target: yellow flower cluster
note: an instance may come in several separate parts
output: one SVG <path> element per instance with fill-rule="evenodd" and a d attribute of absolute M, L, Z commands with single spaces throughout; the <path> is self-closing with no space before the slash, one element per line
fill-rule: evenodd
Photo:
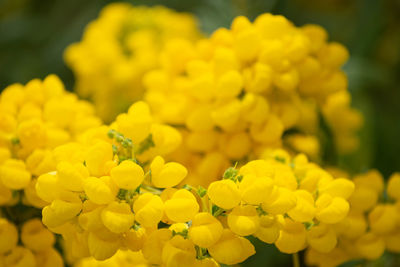
<path fill-rule="evenodd" d="M 238 17 L 234 20 L 230 29 L 221 28 L 217 30 L 207 39 L 202 39 L 196 42 L 168 41 L 162 53 L 162 58 L 174 58 L 163 63 L 162 68 L 150 72 L 145 76 L 144 81 L 146 87 L 145 98 L 154 111 L 155 115 L 163 122 L 181 127 L 184 138 L 179 161 L 187 166 L 194 177 L 190 182 L 206 185 L 212 180 L 220 176 L 222 171 L 230 165 L 229 161 L 236 161 L 248 158 L 257 158 L 262 148 L 279 147 L 283 146 L 297 152 L 302 152 L 315 159 L 318 157 L 320 144 L 317 137 L 322 129 L 319 116 L 321 115 L 332 132 L 339 152 L 348 152 L 356 148 L 358 140 L 355 133 L 362 121 L 360 113 L 350 107 L 350 99 L 347 89 L 347 78 L 340 68 L 348 59 L 348 52 L 341 44 L 327 41 L 327 34 L 324 29 L 316 25 L 308 25 L 298 28 L 284 17 L 267 14 L 262 14 L 252 24 L 246 17 Z"/>
<path fill-rule="evenodd" d="M 235 234 L 239 236 L 246 236 L 253 235 L 265 243 L 274 244 L 282 252 L 292 254 L 309 247 L 319 251 L 328 252 L 332 251 L 337 245 L 337 235 L 334 225 L 343 221 L 349 211 L 349 203 L 348 199 L 353 192 L 354 188 L 353 182 L 344 178 L 335 179 L 328 173 L 315 164 L 308 162 L 306 155 L 300 154 L 292 159 L 284 150 L 276 150 L 264 153 L 263 159 L 251 161 L 238 170 L 231 168 L 225 172 L 224 179 L 211 183 L 208 188 L 207 193 L 212 204 L 213 213 Z M 213 250 L 209 253 L 217 260 L 226 264 L 233 264 L 238 262 L 223 262 L 220 257 L 232 258 L 229 254 L 213 255 Z M 224 245 L 220 249 L 222 254 Z"/>
<path fill-rule="evenodd" d="M 85 258 L 77 262 L 73 267 L 121 267 L 125 266 L 146 267 L 151 267 L 144 258 L 141 252 L 134 252 L 130 250 L 119 250 L 115 255 L 108 259 L 103 261 L 98 261 L 93 258 Z"/>
<path fill-rule="evenodd" d="M 57 146 L 73 140 L 78 134 L 90 128 L 101 124 L 100 120 L 94 116 L 93 106 L 87 102 L 78 100 L 76 96 L 65 91 L 63 84 L 55 75 L 50 75 L 42 81 L 38 79 L 32 80 L 24 86 L 20 84 L 13 84 L 3 90 L 0 100 L 0 205 L 12 205 L 18 202 L 20 196 L 19 192 L 23 192 L 23 202 L 36 207 L 43 207 L 43 202 L 36 196 L 34 188 L 37 176 L 55 169 L 54 161 L 50 151 Z"/>
<path fill-rule="evenodd" d="M 181 194 L 175 194 L 171 200 L 164 202 L 158 194 L 161 188 L 170 188 L 176 186 L 185 178 L 187 171 L 182 165 L 174 162 L 165 162 L 163 156 L 168 155 L 180 145 L 181 139 L 179 132 L 172 127 L 156 123 L 150 113 L 148 106 L 143 102 L 137 102 L 130 107 L 127 113 L 120 114 L 111 125 L 91 129 L 81 135 L 78 141 L 65 144 L 54 149 L 53 156 L 56 161 L 56 171 L 43 174 L 37 179 L 36 188 L 38 196 L 47 203 L 42 212 L 43 223 L 54 232 L 62 235 L 72 260 L 92 255 L 96 260 L 104 260 L 115 254 L 119 248 L 127 248 L 136 251 L 141 248 L 145 234 L 154 231 L 165 213 L 175 220 L 182 220 L 179 216 L 183 209 L 197 211 L 198 207 L 195 197 L 186 190 Z M 181 205 L 177 211 L 176 205 Z"/>
<path fill-rule="evenodd" d="M 86 98 L 90 98 L 94 101 L 99 116 L 107 121 L 113 120 L 117 114 L 125 110 L 132 102 L 140 97 L 143 91 L 142 78 L 144 73 L 158 66 L 160 61 L 160 51 L 168 40 L 179 38 L 190 40 L 198 39 L 201 35 L 198 29 L 196 20 L 191 14 L 179 13 L 162 6 L 150 7 L 141 6 L 135 7 L 127 3 L 114 3 L 106 6 L 101 12 L 99 17 L 88 25 L 80 42 L 70 45 L 65 52 L 65 60 L 74 72 L 76 80 L 76 90 L 79 95 Z"/>
<path fill-rule="evenodd" d="M 67 92 L 58 77 L 54 75 L 49 75 L 44 80 L 34 79 L 25 85 L 15 84 L 9 86 L 3 90 L 0 96 L 0 245 L 0 266 L 64 266 L 61 257 L 53 247 L 55 236 L 44 227 L 39 217 L 39 211 L 46 203 L 37 196 L 35 189 L 36 180 L 39 175 L 55 170 L 56 166 L 51 152 L 53 148 L 75 139 L 78 134 L 90 128 L 99 126 L 101 122 L 94 114 L 94 109 L 92 105 L 84 101 L 78 100 L 76 96 Z M 20 243 L 18 236 L 20 230 Z"/>
<path fill-rule="evenodd" d="M 53 231 L 62 235 L 72 260 L 92 256 L 77 263 L 77 266 L 98 266 L 98 260 L 113 264 L 132 258 L 144 265 L 181 266 L 217 266 L 221 263 L 230 265 L 242 262 L 255 253 L 254 247 L 246 237 L 252 235 L 267 243 L 274 243 L 283 253 L 295 253 L 309 246 L 324 252 L 332 251 L 337 245 L 336 233 L 332 225 L 339 223 L 347 216 L 349 209 L 348 197 L 353 193 L 354 185 L 350 180 L 342 178 L 334 179 L 330 174 L 308 160 L 304 154 L 292 158 L 283 150 L 269 150 L 263 153 L 263 159 L 251 161 L 239 169 L 227 168 L 222 179 L 211 183 L 207 189 L 188 185 L 180 186 L 187 174 L 186 168 L 177 162 L 165 162 L 164 158 L 179 147 L 181 139 L 178 131 L 171 127 L 156 123 L 144 101 L 131 105 L 128 113 L 120 114 L 110 126 L 89 130 L 80 137 L 80 142 L 70 143 L 57 147 L 53 152 L 57 162 L 57 171 L 41 175 L 36 186 L 38 195 L 49 204 L 43 210 L 43 223 Z"/>
<path fill-rule="evenodd" d="M 385 250 L 400 253 L 400 173 L 393 174 L 385 185 L 382 175 L 374 170 L 350 179 L 346 173 L 324 169 L 309 160 L 319 159 L 321 135 L 328 125 L 339 153 L 352 152 L 358 145 L 356 132 L 362 123 L 362 116 L 352 108 L 345 75 L 340 69 L 349 56 L 343 45 L 327 41 L 327 34 L 320 26 L 310 25 L 298 28 L 282 16 L 263 14 L 252 23 L 244 17 L 236 17 L 230 29 L 218 29 L 207 39 L 201 39 L 193 17 L 161 7 L 133 7 L 128 4 L 111 4 L 104 9 L 98 19 L 89 25 L 81 42 L 70 46 L 66 52 L 66 59 L 76 74 L 79 94 L 93 99 L 100 115 L 112 123 L 105 125 L 94 114 L 94 106 L 65 91 L 63 83 L 52 74 L 42 81 L 35 79 L 25 85 L 15 84 L 6 88 L 0 95 L 0 266 L 54 267 L 63 266 L 65 260 L 76 267 L 122 266 L 209 267 L 239 264 L 256 253 L 248 237 L 253 236 L 265 243 L 274 245 L 283 253 L 293 254 L 306 249 L 306 259 L 309 264 L 320 266 L 335 266 L 352 259 L 378 259 Z M 116 114 L 141 94 L 145 85 L 145 100 L 131 104 L 126 113 Z M 61 235 L 64 261 L 57 250 L 55 233 Z"/>
<path fill-rule="evenodd" d="M 375 260 L 382 256 L 385 250 L 395 253 L 400 253 L 400 173 L 394 173 L 389 179 L 385 186 L 382 175 L 377 170 L 371 170 L 364 174 L 358 175 L 352 179 L 355 185 L 354 193 L 349 197 L 350 211 L 344 220 L 334 225 L 335 232 L 337 233 L 338 244 L 336 248 L 329 253 L 313 248 L 307 251 L 307 262 L 312 265 L 323 266 L 336 266 L 350 260 L 359 259 Z"/>
<path fill-rule="evenodd" d="M 4 218 L 0 218 L 0 266 L 9 267 L 63 267 L 64 265 L 61 255 L 52 247 L 55 242 L 55 236 L 48 230 L 44 227 L 40 219 L 30 219 L 23 224 L 20 230 L 20 238 L 19 236 L 17 226 Z M 22 243 L 21 245 L 19 242 L 19 238 Z"/>

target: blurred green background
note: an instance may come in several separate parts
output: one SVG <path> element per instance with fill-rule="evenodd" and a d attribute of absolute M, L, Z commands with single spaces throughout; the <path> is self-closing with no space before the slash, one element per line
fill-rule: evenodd
<path fill-rule="evenodd" d="M 347 168 L 354 172 L 364 171 L 370 168 L 378 168 L 386 177 L 395 171 L 400 171 L 400 81 L 400 0 L 219 0 L 144 0 L 124 2 L 150 5 L 161 4 L 177 10 L 191 12 L 198 16 L 201 28 L 208 34 L 219 27 L 229 27 L 234 16 L 245 15 L 253 19 L 259 14 L 266 12 L 284 15 L 298 26 L 308 23 L 316 23 L 326 28 L 330 35 L 330 40 L 341 42 L 350 49 L 351 57 L 345 67 L 349 80 L 349 89 L 353 96 L 353 105 L 361 110 L 365 117 L 365 126 L 360 133 L 362 140 L 361 148 L 356 153 L 339 159 L 339 165 Z M 72 73 L 63 63 L 63 50 L 71 43 L 79 40 L 86 24 L 96 18 L 101 8 L 112 1 L 98 0 L 0 0 L 0 89 L 14 82 L 25 83 L 34 78 L 43 78 L 50 73 L 58 74 L 65 83 L 68 89 L 73 89 L 74 80 Z M 291 263 L 291 258 L 274 253 L 272 248 L 263 247 L 258 250 L 257 257 L 252 257 L 245 266 L 283 266 Z M 269 257 L 268 263 L 261 260 Z"/>

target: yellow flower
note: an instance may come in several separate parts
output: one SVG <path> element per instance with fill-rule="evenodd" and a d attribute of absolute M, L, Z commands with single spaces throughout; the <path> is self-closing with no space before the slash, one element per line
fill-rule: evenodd
<path fill-rule="evenodd" d="M 355 211 L 355 212 L 350 211 L 350 212 L 347 217 L 346 217 L 341 221 L 335 225 L 334 224 L 334 228 L 337 234 L 343 235 L 345 237 L 349 239 L 354 239 L 361 236 L 362 235 L 366 232 L 367 228 L 367 222 L 365 217 L 363 213 Z"/>
<path fill-rule="evenodd" d="M 142 182 L 144 178 L 144 172 L 142 167 L 130 160 L 125 160 L 115 167 L 111 169 L 110 175 L 115 184 L 120 188 L 129 190 L 136 189 Z"/>
<path fill-rule="evenodd" d="M 400 173 L 394 173 L 390 176 L 387 187 L 387 192 L 389 196 L 397 201 L 399 201 L 400 199 Z"/>
<path fill-rule="evenodd" d="M 294 220 L 300 222 L 311 222 L 315 215 L 314 197 L 308 191 L 302 190 L 298 190 L 294 192 L 294 193 L 297 199 L 297 202 L 295 207 L 288 211 L 288 215 Z"/>
<path fill-rule="evenodd" d="M 372 209 L 376 204 L 378 200 L 379 195 L 376 191 L 375 189 L 367 187 L 362 185 L 358 185 L 356 184 L 354 192 L 350 198 L 349 197 L 349 202 L 353 210 L 366 211 Z"/>
<path fill-rule="evenodd" d="M 340 197 L 346 199 L 347 199 L 353 194 L 355 186 L 353 182 L 347 179 L 342 178 L 338 178 L 326 183 L 323 185 L 319 187 L 319 193 L 322 194 L 326 193 L 331 195 L 333 197 Z"/>
<path fill-rule="evenodd" d="M 33 120 L 29 120 L 21 122 L 18 127 L 17 134 L 21 144 L 24 148 L 30 149 L 34 150 L 33 149 L 45 146 L 47 138 L 46 134 L 46 130 L 44 125 L 43 122 L 38 119 L 31 119 Z"/>
<path fill-rule="evenodd" d="M 52 202 L 51 205 L 44 207 L 42 211 L 42 220 L 44 224 L 48 227 L 56 227 L 61 225 L 65 223 L 73 218 L 78 215 L 82 208 L 82 204 L 79 198 L 75 199 L 76 198 L 71 198 L 66 200 L 57 199 Z"/>
<path fill-rule="evenodd" d="M 3 205 L 11 201 L 12 199 L 12 192 L 9 188 L 2 184 L 1 179 L 0 180 L 0 205 Z"/>
<path fill-rule="evenodd" d="M 239 189 L 241 193 L 242 202 L 243 201 L 249 204 L 256 205 L 262 203 L 266 195 L 268 195 L 272 192 L 273 188 L 273 180 L 267 177 L 258 177 L 249 173 L 248 175 L 245 175 L 239 185 Z"/>
<path fill-rule="evenodd" d="M 226 179 L 224 180 L 216 181 L 210 184 L 208 188 L 207 193 L 212 202 L 216 205 L 224 209 L 231 209 L 238 205 L 241 199 L 240 192 L 237 185 L 232 180 Z"/>
<path fill-rule="evenodd" d="M 192 221 L 191 227 L 189 229 L 189 237 L 193 242 L 194 244 L 204 248 L 208 248 L 214 244 L 218 241 L 222 234 L 223 230 L 222 224 L 213 216 L 209 213 L 205 212 L 200 213 L 196 214 Z"/>
<path fill-rule="evenodd" d="M 337 243 L 337 238 L 334 230 L 329 226 L 321 223 L 321 224 L 314 226 L 308 231 L 307 232 L 307 243 L 314 249 L 319 252 L 323 253 L 327 253 L 333 250 L 335 247 Z"/>
<path fill-rule="evenodd" d="M 69 190 L 74 191 L 82 191 L 83 189 L 83 181 L 89 176 L 89 172 L 85 166 L 83 164 L 79 163 L 72 164 L 64 161 L 57 164 L 57 169 L 58 181 L 60 185 Z"/>
<path fill-rule="evenodd" d="M 106 175 L 104 166 L 107 161 L 112 160 L 113 155 L 112 148 L 111 144 L 108 143 L 104 141 L 98 141 L 91 146 L 86 153 L 86 155 L 85 159 L 86 165 L 91 175 L 99 177 L 100 176 Z"/>
<path fill-rule="evenodd" d="M 33 175 L 38 176 L 45 173 L 52 171 L 54 171 L 56 168 L 53 156 L 51 151 L 47 150 L 44 150 L 38 149 L 34 151 L 33 151 L 31 155 L 26 159 L 26 167 Z"/>
<path fill-rule="evenodd" d="M 99 207 L 92 210 L 83 212 L 81 214 L 80 213 L 78 218 L 79 224 L 84 230 L 89 231 L 95 231 L 100 229 L 104 227 L 104 226 L 101 220 L 101 213 L 103 209 L 103 207 Z"/>
<path fill-rule="evenodd" d="M 180 267 L 193 266 L 195 262 L 196 258 L 196 251 L 194 245 L 192 241 L 188 239 L 184 239 L 181 235 L 177 235 L 173 237 L 173 238 L 166 242 L 162 250 L 162 260 L 163 264 L 167 267 Z"/>
<path fill-rule="evenodd" d="M 107 259 L 114 255 L 117 251 L 120 245 L 120 241 L 116 235 L 111 234 L 107 234 L 103 231 L 98 233 L 94 232 L 89 232 L 87 241 L 90 254 L 92 256 L 97 260 L 99 261 Z"/>
<path fill-rule="evenodd" d="M 47 202 L 43 200 L 37 195 L 36 190 L 36 185 L 37 179 L 33 179 L 35 180 L 31 180 L 30 184 L 24 189 L 24 193 L 22 201 L 25 205 L 29 205 L 40 209 L 47 205 Z"/>
<path fill-rule="evenodd" d="M 271 215 L 262 215 L 259 220 L 260 222 L 260 226 L 256 232 L 254 234 L 255 237 L 266 243 L 271 244 L 275 242 L 278 239 L 280 231 L 280 225 L 276 217 Z"/>
<path fill-rule="evenodd" d="M 218 262 L 224 264 L 230 265 L 237 264 L 244 261 L 249 257 L 255 254 L 255 250 L 253 245 L 246 239 L 242 237 L 235 235 L 232 231 L 228 229 L 224 229 L 221 238 L 217 242 L 217 243 L 212 246 L 208 248 L 208 251 L 213 258 Z"/>
<path fill-rule="evenodd" d="M 58 178 L 56 174 L 54 173 L 47 173 L 38 177 L 37 181 L 35 186 L 37 195 L 42 199 L 47 202 L 51 202 L 59 197 L 59 193 Z"/>
<path fill-rule="evenodd" d="M 242 236 L 247 236 L 255 233 L 258 229 L 260 224 L 258 214 L 254 206 L 236 206 L 228 215 L 227 220 L 229 228 L 236 234 Z"/>
<path fill-rule="evenodd" d="M 328 194 L 323 194 L 317 199 L 316 203 L 316 218 L 322 222 L 329 224 L 333 224 L 338 222 L 345 218 L 349 211 L 349 203 L 345 199 L 338 197 L 333 197 Z"/>
<path fill-rule="evenodd" d="M 172 232 L 168 229 L 163 228 L 165 229 L 159 229 L 151 233 L 146 239 L 143 246 L 142 251 L 143 255 L 147 261 L 151 264 L 158 264 L 158 265 L 162 264 L 162 250 L 166 242 L 172 238 Z"/>
<path fill-rule="evenodd" d="M 284 219 L 281 231 L 278 238 L 275 243 L 276 246 L 281 252 L 291 254 L 295 253 L 305 248 L 306 244 L 306 232 L 305 228 L 303 224 L 298 222 L 295 222 L 289 219 Z"/>
<path fill-rule="evenodd" d="M 368 215 L 368 220 L 371 231 L 379 235 L 389 234 L 396 228 L 398 213 L 394 205 L 386 204 L 379 204 L 374 207 L 372 211 Z"/>
<path fill-rule="evenodd" d="M 37 266 L 50 267 L 63 267 L 64 265 L 64 261 L 62 257 L 58 251 L 53 248 L 51 248 L 44 251 L 40 252 L 35 255 Z"/>
<path fill-rule="evenodd" d="M 355 245 L 355 246 L 357 250 L 361 255 L 363 257 L 369 260 L 374 260 L 379 258 L 384 252 L 385 248 L 385 244 L 382 238 L 372 233 L 367 233 L 362 236 L 356 240 Z"/>
<path fill-rule="evenodd" d="M 26 169 L 24 161 L 13 159 L 7 159 L 0 167 L 0 175 L 2 183 L 7 187 L 11 189 L 17 190 L 25 188 L 29 184 L 31 179 L 31 175 Z"/>
<path fill-rule="evenodd" d="M 181 182 L 185 178 L 187 174 L 187 169 L 182 165 L 178 163 L 174 162 L 170 162 L 166 163 L 162 157 L 158 156 L 152 161 L 150 166 L 151 172 L 151 181 L 156 187 L 161 188 L 166 188 L 175 186 Z"/>
<path fill-rule="evenodd" d="M 145 193 L 141 195 L 135 201 L 133 207 L 135 214 L 135 220 L 140 223 L 144 227 L 149 227 L 156 226 L 161 220 L 163 215 L 164 209 L 164 204 L 160 197 L 156 195 L 149 193 Z"/>
<path fill-rule="evenodd" d="M 133 226 L 135 217 L 131 210 L 130 206 L 126 203 L 120 203 L 113 201 L 109 205 L 102 210 L 101 215 L 101 219 L 103 223 L 111 232 L 116 233 L 120 233 L 127 232 Z"/>
<path fill-rule="evenodd" d="M 33 253 L 28 249 L 21 246 L 17 246 L 8 253 L 4 258 L 4 266 L 14 267 L 18 267 L 22 266 L 27 267 L 35 267 L 36 265 L 36 261 Z"/>
<path fill-rule="evenodd" d="M 169 219 L 175 222 L 186 222 L 192 219 L 196 214 L 199 210 L 199 206 L 196 199 L 192 193 L 185 189 L 180 189 L 174 193 L 170 199 L 165 202 L 165 212 Z"/>
<path fill-rule="evenodd" d="M 281 187 L 274 186 L 274 188 L 269 196 L 265 196 L 265 198 L 262 204 L 262 206 L 263 210 L 267 212 L 275 215 L 278 214 L 283 214 L 289 211 L 296 206 L 297 200 L 296 194 L 288 189 Z"/>
<path fill-rule="evenodd" d="M 11 223 L 5 219 L 4 218 L 0 218 L 0 253 L 3 254 L 11 250 L 16 247 L 18 240 L 18 232 L 16 227 Z"/>
<path fill-rule="evenodd" d="M 107 184 L 105 181 L 105 179 L 93 177 L 89 177 L 83 180 L 83 188 L 88 198 L 95 203 L 100 205 L 105 204 L 111 203 L 114 199 L 115 195 L 112 190 Z"/>
<path fill-rule="evenodd" d="M 38 219 L 31 219 L 23 224 L 21 232 L 21 239 L 25 247 L 29 248 L 33 251 L 43 251 L 51 248 L 55 241 L 55 238 L 53 234 L 43 226 L 42 222 Z"/>
<path fill-rule="evenodd" d="M 140 251 L 142 248 L 147 236 L 145 231 L 143 228 L 139 228 L 138 230 L 131 229 L 127 232 L 126 232 L 123 240 L 122 241 L 125 247 L 132 251 Z"/>
<path fill-rule="evenodd" d="M 134 144 L 138 144 L 147 137 L 150 133 L 153 120 L 148 106 L 145 102 L 139 101 L 129 107 L 128 113 L 124 113 L 117 116 L 115 123 L 116 123 L 117 129 L 120 132 L 125 136 L 131 139 Z"/>
<path fill-rule="evenodd" d="M 384 239 L 386 249 L 391 252 L 395 253 L 399 253 L 400 251 L 400 234 L 397 230 L 395 233 L 392 233 L 383 237 Z"/>

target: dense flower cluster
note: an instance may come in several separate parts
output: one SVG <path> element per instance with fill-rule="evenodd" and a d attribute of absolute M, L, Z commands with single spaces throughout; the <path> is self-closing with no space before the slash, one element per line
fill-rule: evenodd
<path fill-rule="evenodd" d="M 109 127 L 104 126 L 89 130 L 79 137 L 79 141 L 59 146 L 53 152 L 57 165 L 57 171 L 41 175 L 36 185 L 37 194 L 49 204 L 43 208 L 43 223 L 53 231 L 62 235 L 72 260 L 90 256 L 97 260 L 107 260 L 121 249 L 126 251 L 111 261 L 133 256 L 150 264 L 169 266 L 216 266 L 221 263 L 230 265 L 240 263 L 255 253 L 254 247 L 245 236 L 253 235 L 267 243 L 273 243 L 284 253 L 295 253 L 309 246 L 320 248 L 323 243 L 325 253 L 336 247 L 336 235 L 331 226 L 343 220 L 349 211 L 347 199 L 353 192 L 354 184 L 349 180 L 342 178 L 336 179 L 316 165 L 308 162 L 307 157 L 301 154 L 292 160 L 287 152 L 280 150 L 267 151 L 263 154 L 266 159 L 251 161 L 239 169 L 227 168 L 222 180 L 211 183 L 207 189 L 188 185 L 180 186 L 188 172 L 184 166 L 175 162 L 165 162 L 164 157 L 177 149 L 181 141 L 180 133 L 170 126 L 155 123 L 147 105 L 143 102 L 137 102 L 130 107 L 128 113 L 121 114 Z M 97 262 L 89 259 L 76 263 L 89 265 Z M 127 250 L 141 253 L 130 254 Z"/>
<path fill-rule="evenodd" d="M 327 33 L 316 24 L 297 28 L 283 17 L 264 13 L 252 23 L 242 16 L 234 19 L 231 29 L 218 29 L 207 39 L 201 39 L 193 17 L 161 7 L 133 7 L 128 4 L 111 4 L 104 9 L 98 19 L 89 25 L 81 42 L 70 46 L 66 52 L 66 59 L 76 73 L 78 94 L 92 98 L 98 112 L 111 123 L 105 126 L 95 114 L 95 107 L 66 91 L 57 76 L 50 75 L 42 81 L 35 79 L 25 85 L 15 84 L 6 88 L 0 95 L 0 266 L 61 267 L 65 262 L 76 267 L 126 266 L 205 267 L 240 264 L 256 252 L 249 236 L 275 246 L 281 253 L 294 254 L 306 250 L 306 263 L 318 266 L 335 266 L 353 259 L 378 259 L 386 251 L 400 253 L 400 173 L 392 174 L 386 185 L 381 174 L 374 170 L 352 177 L 340 170 L 324 168 L 313 162 L 320 161 L 321 140 L 332 137 L 339 153 L 346 153 L 355 149 L 359 143 L 355 133 L 362 123 L 362 116 L 352 107 L 345 74 L 340 70 L 349 54 L 341 44 L 327 41 Z M 143 90 L 142 78 L 146 88 L 144 100 L 131 104 Z M 127 112 L 114 116 L 129 103 Z"/>
<path fill-rule="evenodd" d="M 284 150 L 276 150 L 264 153 L 264 159 L 251 161 L 238 170 L 230 168 L 224 173 L 224 179 L 211 183 L 208 188 L 207 193 L 212 203 L 217 206 L 215 213 L 219 213 L 225 217 L 226 224 L 234 234 L 241 236 L 253 235 L 265 243 L 274 244 L 282 252 L 292 254 L 309 247 L 326 252 L 333 250 L 337 243 L 336 233 L 333 226 L 341 221 L 347 216 L 349 209 L 348 199 L 354 190 L 354 184 L 350 180 L 343 178 L 334 179 L 329 173 L 307 160 L 306 156 L 301 154 L 292 159 Z M 238 262 L 222 262 L 226 264 L 232 264 Z"/>
<path fill-rule="evenodd" d="M 156 188 L 168 188 L 178 185 L 185 177 L 188 171 L 181 164 L 164 161 L 163 156 L 168 155 L 180 145 L 181 139 L 179 132 L 172 127 L 156 123 L 151 116 L 148 106 L 142 102 L 137 102 L 130 107 L 128 113 L 121 114 L 110 126 L 103 126 L 91 129 L 80 136 L 78 142 L 73 142 L 62 145 L 54 149 L 53 156 L 56 161 L 56 171 L 44 174 L 39 177 L 36 186 L 37 195 L 48 204 L 42 210 L 43 222 L 48 228 L 64 237 L 66 249 L 70 254 L 72 260 L 91 255 L 96 259 L 103 260 L 112 256 L 121 247 L 128 248 L 134 251 L 140 249 L 145 232 L 156 230 L 164 211 L 164 203 L 156 193 L 161 191 Z M 197 206 L 196 199 L 192 196 L 192 203 Z"/>
<path fill-rule="evenodd" d="M 6 219 L 0 217 L 0 266 L 9 267 L 17 267 L 21 266 L 28 267 L 60 267 L 64 266 L 63 260 L 58 251 L 53 248 L 55 241 L 55 236 L 48 230 L 44 227 L 40 219 L 37 218 L 26 221 L 22 226 L 20 230 L 20 238 L 18 235 L 18 230 L 16 226 Z"/>
<path fill-rule="evenodd" d="M 142 80 L 143 74 L 159 65 L 160 58 L 159 53 L 166 41 L 176 38 L 184 38 L 188 40 L 194 40 L 200 37 L 196 21 L 191 14 L 179 13 L 162 6 L 150 7 L 141 6 L 135 7 L 127 3 L 114 3 L 105 7 L 101 12 L 99 18 L 89 24 L 85 31 L 81 42 L 70 45 L 65 52 L 65 60 L 75 73 L 77 93 L 82 97 L 91 98 L 94 102 L 99 116 L 109 122 L 119 113 L 125 110 L 133 101 L 138 99 L 143 91 Z"/>
<path fill-rule="evenodd" d="M 400 253 L 400 173 L 395 173 L 390 177 L 386 186 L 382 176 L 377 170 L 371 170 L 364 174 L 358 175 L 352 178 L 355 185 L 355 190 L 349 199 L 350 207 L 350 211 L 347 217 L 342 221 L 334 226 L 337 235 L 338 243 L 337 247 L 329 253 L 313 248 L 307 251 L 307 262 L 312 265 L 323 266 L 336 266 L 350 260 L 359 259 L 375 260 L 382 256 L 385 250 L 395 253 Z"/>
<path fill-rule="evenodd" d="M 146 90 L 145 98 L 160 121 L 181 127 L 184 138 L 180 161 L 190 168 L 193 181 L 199 182 L 203 179 L 216 179 L 230 162 L 252 157 L 256 159 L 261 147 L 285 147 L 297 152 L 305 153 L 313 159 L 318 158 L 320 144 L 319 136 L 323 127 L 320 123 L 320 115 L 332 132 L 338 151 L 342 153 L 352 151 L 358 146 L 358 140 L 354 132 L 360 127 L 362 120 L 360 113 L 350 107 L 350 96 L 347 90 L 347 78 L 340 68 L 348 59 L 348 52 L 341 44 L 327 41 L 327 34 L 324 29 L 316 25 L 308 25 L 298 28 L 282 16 L 262 14 L 252 24 L 246 17 L 238 17 L 234 20 L 230 29 L 221 28 L 215 31 L 209 39 L 203 39 L 196 42 L 168 41 L 161 55 L 166 58 L 174 57 L 173 61 L 164 62 L 162 68 L 149 72 L 144 79 Z M 202 185 L 207 185 L 210 181 L 203 181 Z"/>
<path fill-rule="evenodd" d="M 2 256 L 0 262 L 4 261 L 5 266 L 63 266 L 60 255 L 52 248 L 55 238 L 42 224 L 40 218 L 40 209 L 46 204 L 36 195 L 35 184 L 39 175 L 55 170 L 56 166 L 51 151 L 57 146 L 75 139 L 78 134 L 92 127 L 100 126 L 101 121 L 94 116 L 94 108 L 87 102 L 78 100 L 76 96 L 65 91 L 63 84 L 55 75 L 50 75 L 42 81 L 38 79 L 33 80 L 25 85 L 14 84 L 4 89 L 0 97 L 0 193 L 1 239 L 0 243 Z M 17 227 L 20 231 L 20 238 L 22 242 L 17 247 L 18 235 Z"/>

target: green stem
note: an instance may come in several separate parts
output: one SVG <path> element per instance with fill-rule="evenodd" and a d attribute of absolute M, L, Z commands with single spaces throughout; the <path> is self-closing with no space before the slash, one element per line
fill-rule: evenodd
<path fill-rule="evenodd" d="M 299 254 L 297 253 L 292 254 L 293 256 L 293 267 L 300 267 L 300 263 Z"/>
<path fill-rule="evenodd" d="M 149 191 L 158 195 L 159 195 L 163 192 L 162 191 L 153 187 L 143 184 L 142 183 L 141 188 L 143 188 L 145 190 Z"/>

